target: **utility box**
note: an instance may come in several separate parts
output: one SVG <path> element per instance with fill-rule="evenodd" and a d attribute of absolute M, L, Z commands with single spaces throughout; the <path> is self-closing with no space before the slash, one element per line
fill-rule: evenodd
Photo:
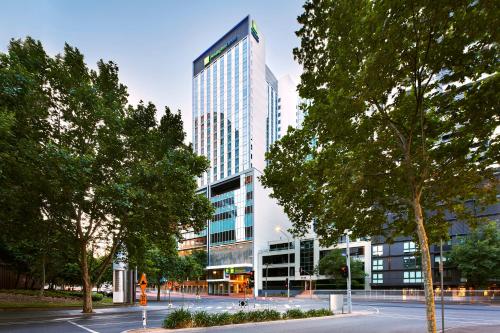
<path fill-rule="evenodd" d="M 113 303 L 123 303 L 132 304 L 135 302 L 136 276 L 135 271 L 130 269 L 129 268 L 126 262 L 126 257 L 121 253 L 117 255 L 117 259 L 113 264 Z"/>
<path fill-rule="evenodd" d="M 343 313 L 344 301 L 344 295 L 332 294 L 330 294 L 329 297 L 329 305 L 330 311 L 332 311 L 334 313 Z"/>

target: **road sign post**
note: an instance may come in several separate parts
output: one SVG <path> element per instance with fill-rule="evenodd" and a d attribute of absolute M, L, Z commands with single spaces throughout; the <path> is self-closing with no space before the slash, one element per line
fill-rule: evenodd
<path fill-rule="evenodd" d="M 140 305 L 143 306 L 147 306 L 147 297 L 146 293 L 147 283 L 146 275 L 147 274 L 143 273 L 139 282 L 139 285 L 141 289 Z M 146 308 L 144 308 L 142 312 L 142 320 L 143 328 L 146 328 L 147 324 L 147 315 Z"/>

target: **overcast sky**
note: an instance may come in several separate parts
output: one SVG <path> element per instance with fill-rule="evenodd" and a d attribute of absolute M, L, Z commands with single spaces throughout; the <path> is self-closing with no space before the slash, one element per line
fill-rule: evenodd
<path fill-rule="evenodd" d="M 210 0 L 129 1 L 123 0 L 78 1 L 74 0 L 3 0 L 0 12 L 0 52 L 5 52 L 10 39 L 28 36 L 41 40 L 47 52 L 52 55 L 62 52 L 64 41 L 79 48 L 84 55 L 89 66 L 95 68 L 95 64 L 99 59 L 112 60 L 120 67 L 120 79 L 128 88 L 130 103 L 134 104 L 141 100 L 152 101 L 162 113 L 165 106 L 181 110 L 190 142 L 191 114 L 191 91 L 192 61 L 248 14 L 252 15 L 259 27 L 259 33 L 265 35 L 267 63 L 278 78 L 288 73 L 297 81 L 300 74 L 300 66 L 293 60 L 292 49 L 300 44 L 294 32 L 299 28 L 296 18 L 302 11 L 303 0 Z"/>

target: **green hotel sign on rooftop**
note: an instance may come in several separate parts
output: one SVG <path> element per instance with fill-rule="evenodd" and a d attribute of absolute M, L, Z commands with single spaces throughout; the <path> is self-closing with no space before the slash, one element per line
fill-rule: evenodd
<path fill-rule="evenodd" d="M 256 40 L 258 42 L 259 42 L 259 38 L 257 26 L 254 20 L 252 20 L 251 28 L 251 32 L 253 36 Z"/>
<path fill-rule="evenodd" d="M 204 58 L 204 66 L 207 66 L 211 61 L 217 57 L 228 47 L 232 44 L 237 41 L 237 37 L 234 37 L 226 43 L 220 47 L 220 48 L 213 52 L 209 55 Z"/>
<path fill-rule="evenodd" d="M 224 44 L 219 48 L 204 58 L 204 64 L 205 68 L 208 65 L 216 58 L 226 49 L 238 40 L 236 36 Z M 251 25 L 251 33 L 257 42 L 259 42 L 259 37 L 258 33 L 257 26 L 254 20 L 252 20 Z"/>

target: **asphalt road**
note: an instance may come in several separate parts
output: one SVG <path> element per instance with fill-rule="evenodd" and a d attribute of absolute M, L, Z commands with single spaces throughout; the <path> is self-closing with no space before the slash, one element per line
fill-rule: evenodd
<path fill-rule="evenodd" d="M 401 332 L 408 333 L 425 331 L 425 309 L 423 304 L 413 303 L 391 303 L 359 302 L 353 304 L 353 311 L 358 314 L 354 316 L 337 316 L 333 318 L 326 318 L 259 324 L 249 324 L 238 327 L 237 332 L 277 333 L 282 332 L 329 332 L 368 332 L 375 333 Z M 142 327 L 142 307 L 122 307 L 110 309 L 97 309 L 94 315 L 82 315 L 78 310 L 66 311 L 62 310 L 27 312 L 0 312 L 0 332 L 25 333 L 53 332 L 60 333 L 119 333 Z M 450 333 L 469 332 L 500 332 L 500 307 L 484 305 L 445 305 L 445 330 Z M 240 310 L 237 298 L 203 298 L 199 300 L 188 298 L 173 298 L 174 309 L 183 306 L 195 311 L 219 312 L 224 311 L 234 312 Z M 273 308 L 279 311 L 284 311 L 289 308 L 299 308 L 305 310 L 313 308 L 323 308 L 328 306 L 327 300 L 293 299 L 290 303 L 285 299 L 275 299 L 267 301 L 257 300 L 255 304 L 251 301 L 249 305 L 250 310 L 256 308 Z M 148 306 L 148 327 L 160 327 L 163 320 L 171 310 L 166 302 L 150 302 Z M 235 327 L 219 327 L 203 329 L 207 332 L 233 332 Z M 438 328 L 440 328 L 441 311 L 437 308 Z"/>

